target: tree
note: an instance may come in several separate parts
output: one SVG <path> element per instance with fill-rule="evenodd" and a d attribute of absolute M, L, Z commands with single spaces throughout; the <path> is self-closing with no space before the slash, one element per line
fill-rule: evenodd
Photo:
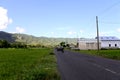
<path fill-rule="evenodd" d="M 70 47 L 70 44 L 66 44 L 66 47 Z"/>
<path fill-rule="evenodd" d="M 3 44 L 1 39 L 0 42 L 0 48 L 2 48 Z"/>
<path fill-rule="evenodd" d="M 10 44 L 5 40 L 3 40 L 3 46 L 4 48 L 8 48 Z"/>
<path fill-rule="evenodd" d="M 61 42 L 60 45 L 61 46 L 66 47 L 66 43 L 65 42 Z"/>
<path fill-rule="evenodd" d="M 5 40 L 0 40 L 0 48 L 6 48 L 10 47 L 10 44 Z"/>
<path fill-rule="evenodd" d="M 12 48 L 27 48 L 27 45 L 23 43 L 17 42 L 13 43 L 11 45 Z"/>

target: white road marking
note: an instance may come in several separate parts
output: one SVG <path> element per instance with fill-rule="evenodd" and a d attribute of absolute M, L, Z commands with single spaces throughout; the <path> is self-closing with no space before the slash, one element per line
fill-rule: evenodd
<path fill-rule="evenodd" d="M 94 63 L 93 65 L 98 66 L 96 67 L 103 68 L 99 65 Z"/>
<path fill-rule="evenodd" d="M 104 67 L 94 63 L 92 64 L 98 67 L 98 68 L 102 68 L 103 69 L 116 75 L 120 75 L 120 73 L 118 73 L 114 71 Z"/>
<path fill-rule="evenodd" d="M 107 68 L 105 68 L 105 70 L 110 72 L 114 74 L 116 74 L 118 73 Z"/>

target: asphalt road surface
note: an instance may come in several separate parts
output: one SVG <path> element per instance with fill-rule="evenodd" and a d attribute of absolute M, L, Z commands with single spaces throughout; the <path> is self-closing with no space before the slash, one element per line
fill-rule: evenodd
<path fill-rule="evenodd" d="M 77 52 L 66 51 L 63 53 L 59 51 L 56 51 L 55 49 L 55 53 L 57 58 L 58 68 L 60 72 L 62 80 L 120 80 L 120 61 L 113 60 L 109 59 L 101 58 L 102 57 L 97 57 L 85 54 L 75 53 Z"/>

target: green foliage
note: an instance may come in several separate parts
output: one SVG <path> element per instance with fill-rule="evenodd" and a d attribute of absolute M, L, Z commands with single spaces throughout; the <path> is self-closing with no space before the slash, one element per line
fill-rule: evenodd
<path fill-rule="evenodd" d="M 66 47 L 70 47 L 70 44 L 66 44 Z"/>
<path fill-rule="evenodd" d="M 10 44 L 10 48 L 27 48 L 27 45 L 23 43 L 19 42 L 15 42 Z"/>
<path fill-rule="evenodd" d="M 56 59 L 54 55 L 50 55 L 49 53 L 53 50 L 49 49 L 44 49 L 46 48 L 42 49 L 15 49 L 12 48 L 8 49 L 0 49 L 0 79 L 3 80 L 60 80 L 60 78 L 59 74 L 57 70 Z"/>
<path fill-rule="evenodd" d="M 11 43 L 18 42 L 25 43 L 23 44 L 29 45 L 38 46 L 38 47 L 42 46 L 47 47 L 53 47 L 60 44 L 60 42 L 66 42 L 66 39 L 70 45 L 72 42 L 72 44 L 76 44 L 76 38 L 55 38 L 41 37 L 36 37 L 31 35 L 21 34 L 12 34 L 0 31 L 0 39 L 2 40 L 6 40 Z"/>
<path fill-rule="evenodd" d="M 10 47 L 10 44 L 5 40 L 0 40 L 0 48 L 6 48 Z"/>
<path fill-rule="evenodd" d="M 60 45 L 61 46 L 69 48 L 70 46 L 71 45 L 65 42 L 61 42 Z"/>
<path fill-rule="evenodd" d="M 15 42 L 10 44 L 11 43 L 9 43 L 5 40 L 0 40 L 0 48 L 27 48 L 27 45 L 23 43 L 19 42 Z"/>
<path fill-rule="evenodd" d="M 61 46 L 66 47 L 66 43 L 65 42 L 61 42 L 60 45 Z"/>

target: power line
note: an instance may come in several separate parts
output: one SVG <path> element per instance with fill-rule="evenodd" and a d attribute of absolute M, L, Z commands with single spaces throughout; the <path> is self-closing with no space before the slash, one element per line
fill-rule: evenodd
<path fill-rule="evenodd" d="M 117 5 L 120 4 L 120 1 L 119 1 L 115 3 L 110 6 L 102 11 L 101 12 L 99 16 L 104 14 Z"/>
<path fill-rule="evenodd" d="M 99 21 L 99 23 L 104 24 L 120 24 L 120 22 L 109 22 L 103 21 Z"/>

